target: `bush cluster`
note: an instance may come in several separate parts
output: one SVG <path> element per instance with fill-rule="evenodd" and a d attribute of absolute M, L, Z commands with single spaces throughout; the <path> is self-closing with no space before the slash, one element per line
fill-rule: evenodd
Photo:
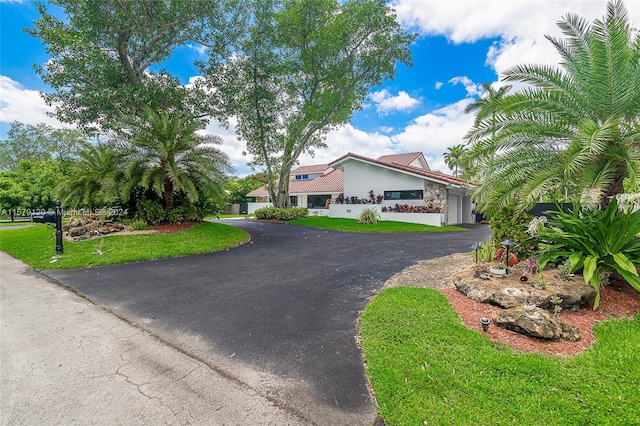
<path fill-rule="evenodd" d="M 157 225 L 164 220 L 165 216 L 165 212 L 163 206 L 158 202 L 144 198 L 137 201 L 137 205 L 138 215 L 139 219 L 145 222 L 153 225 Z"/>
<path fill-rule="evenodd" d="M 517 244 L 512 250 L 521 258 L 531 257 L 533 253 L 537 251 L 537 244 L 526 232 L 527 228 L 533 217 L 525 212 L 517 212 L 514 206 L 509 206 L 496 213 L 490 220 L 490 228 L 492 229 L 493 243 L 496 249 L 500 249 L 500 241 L 510 240 Z"/>
<path fill-rule="evenodd" d="M 254 212 L 256 219 L 275 219 L 279 220 L 286 221 L 305 218 L 308 216 L 308 209 L 301 207 L 282 208 L 270 207 L 266 207 L 258 209 Z"/>
<path fill-rule="evenodd" d="M 177 206 L 172 209 L 167 216 L 167 220 L 171 223 L 179 224 L 184 222 L 193 221 L 198 219 L 198 214 L 196 206 L 192 205 L 180 205 L 182 206 Z"/>

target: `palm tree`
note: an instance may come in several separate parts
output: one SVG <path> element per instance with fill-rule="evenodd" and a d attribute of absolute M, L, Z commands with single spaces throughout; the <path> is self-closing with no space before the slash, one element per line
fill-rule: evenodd
<path fill-rule="evenodd" d="M 458 177 L 459 169 L 463 168 L 463 159 L 466 153 L 466 149 L 463 144 L 459 144 L 452 147 L 449 147 L 443 156 L 446 164 L 449 168 L 453 170 L 453 175 Z"/>
<path fill-rule="evenodd" d="M 480 165 L 481 184 L 476 189 L 475 196 L 480 208 L 488 214 L 514 202 L 523 210 L 547 194 L 561 192 L 570 187 L 574 201 L 593 204 L 606 203 L 609 197 L 622 192 L 624 179 L 633 190 L 639 191 L 640 159 L 640 40 L 631 27 L 625 7 L 620 0 L 614 0 L 608 3 L 606 16 L 591 23 L 571 13 L 559 23 L 565 39 L 547 37 L 562 57 L 560 67 L 540 65 L 521 65 L 507 71 L 504 80 L 527 83 L 530 87 L 501 100 L 492 117 L 478 120 L 468 135 L 468 140 L 473 144 L 490 142 L 498 153 L 497 157 Z"/>
<path fill-rule="evenodd" d="M 121 185 L 124 175 L 120 166 L 124 157 L 125 153 L 108 144 L 102 144 L 92 145 L 84 142 L 81 149 L 77 154 L 77 159 L 70 162 L 68 176 L 57 189 L 58 195 L 61 199 L 63 205 L 76 208 L 85 207 L 93 208 L 119 200 Z"/>
<path fill-rule="evenodd" d="M 164 201 L 165 213 L 169 213 L 174 208 L 174 199 L 177 194 L 183 195 L 191 203 L 197 202 L 202 195 L 211 195 L 221 188 L 226 173 L 232 169 L 227 155 L 212 145 L 221 143 L 220 138 L 212 135 L 202 136 L 195 133 L 202 128 L 202 123 L 191 116 L 180 114 L 171 115 L 165 111 L 158 113 L 147 106 L 143 111 L 144 122 L 129 125 L 130 142 L 125 142 L 125 146 L 129 146 L 131 150 L 125 161 L 124 168 L 126 175 L 126 182 L 123 188 L 123 195 L 128 196 L 137 186 L 154 191 Z"/>
<path fill-rule="evenodd" d="M 466 171 L 475 175 L 475 167 L 479 165 L 482 161 L 493 159 L 495 155 L 495 148 L 492 142 L 498 127 L 498 117 L 501 103 L 512 87 L 511 85 L 503 85 L 496 91 L 489 82 L 485 82 L 481 84 L 483 95 L 475 101 L 465 107 L 465 113 L 477 112 L 474 122 L 474 126 L 478 126 L 482 123 L 486 122 L 492 129 L 491 138 L 487 138 L 470 143 L 469 149 L 466 152 L 463 161 L 466 165 Z M 469 139 L 471 134 L 466 134 L 465 139 Z"/>

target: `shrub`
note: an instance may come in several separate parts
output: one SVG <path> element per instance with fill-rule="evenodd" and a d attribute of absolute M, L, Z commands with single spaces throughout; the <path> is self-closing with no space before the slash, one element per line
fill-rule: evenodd
<path fill-rule="evenodd" d="M 182 205 L 178 206 L 171 210 L 167 216 L 167 220 L 171 223 L 179 224 L 183 222 L 197 220 L 198 216 L 196 207 L 193 205 Z"/>
<path fill-rule="evenodd" d="M 478 246 L 481 247 L 477 250 L 478 258 L 478 262 L 486 262 L 488 263 L 493 261 L 496 253 L 496 249 L 489 238 L 485 243 L 479 243 Z M 476 251 L 475 250 L 470 253 L 475 262 L 476 255 Z"/>
<path fill-rule="evenodd" d="M 598 308 L 600 297 L 601 274 L 614 271 L 621 275 L 627 282 L 640 292 L 640 279 L 636 267 L 640 265 L 640 210 L 632 213 L 619 211 L 615 197 L 606 209 L 592 211 L 575 208 L 573 212 L 568 213 L 561 211 L 546 213 L 551 217 L 546 226 L 538 232 L 537 237 L 547 245 L 540 259 L 540 270 L 549 262 L 559 263 L 566 259 L 570 261 L 570 272 L 583 271 L 585 282 L 593 286 L 597 292 L 594 304 L 594 309 Z"/>
<path fill-rule="evenodd" d="M 136 220 L 131 222 L 131 226 L 133 230 L 145 230 L 147 225 L 145 221 L 141 220 Z"/>
<path fill-rule="evenodd" d="M 165 217 L 165 212 L 162 206 L 159 202 L 143 198 L 137 202 L 138 216 L 139 219 L 154 225 L 158 225 Z"/>
<path fill-rule="evenodd" d="M 287 221 L 297 219 L 302 219 L 307 217 L 308 213 L 308 209 L 301 207 L 282 208 L 270 207 L 266 207 L 258 209 L 254 212 L 256 219 L 274 219 L 278 220 Z"/>
<path fill-rule="evenodd" d="M 537 249 L 537 245 L 535 240 L 529 237 L 527 230 L 529 224 L 534 217 L 524 212 L 517 213 L 514 206 L 509 206 L 504 208 L 490 219 L 490 226 L 492 233 L 493 244 L 496 249 L 500 249 L 500 242 L 506 240 L 512 240 L 516 245 L 512 251 L 516 253 L 519 258 L 523 258 L 530 257 Z"/>
<path fill-rule="evenodd" d="M 361 224 L 376 224 L 380 218 L 380 216 L 375 208 L 364 208 L 358 218 L 358 223 Z"/>

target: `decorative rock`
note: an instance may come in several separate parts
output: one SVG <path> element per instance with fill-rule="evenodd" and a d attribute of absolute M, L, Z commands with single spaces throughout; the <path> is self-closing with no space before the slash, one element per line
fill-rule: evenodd
<path fill-rule="evenodd" d="M 102 235 L 106 235 L 122 231 L 125 229 L 124 225 L 118 222 L 107 221 L 101 224 L 99 221 L 92 221 L 74 220 L 63 227 L 63 229 L 73 241 L 80 241 L 90 239 Z"/>
<path fill-rule="evenodd" d="M 82 226 L 81 227 L 73 228 L 72 227 L 69 231 L 70 236 L 75 237 L 77 237 L 87 233 L 88 229 L 86 227 Z"/>
<path fill-rule="evenodd" d="M 546 311 L 539 308 L 529 311 L 519 308 L 514 308 L 501 311 L 497 311 L 492 314 L 492 321 L 498 326 L 523 334 L 538 338 L 550 340 L 561 340 L 576 341 L 580 339 L 580 333 L 577 328 L 557 320 Z"/>
<path fill-rule="evenodd" d="M 555 275 L 553 271 L 545 271 L 545 278 L 551 283 L 543 289 L 536 289 L 529 283 L 520 282 L 518 274 L 510 275 L 504 278 L 485 280 L 475 276 L 474 271 L 467 271 L 454 276 L 452 281 L 456 288 L 471 299 L 483 303 L 488 303 L 505 308 L 511 308 L 524 305 L 529 299 L 536 299 L 540 308 L 554 308 L 551 299 L 554 295 L 564 300 L 560 306 L 565 310 L 577 310 L 589 307 L 591 299 L 595 296 L 595 289 L 585 283 L 582 277 L 576 277 L 571 281 L 563 281 L 551 278 Z"/>

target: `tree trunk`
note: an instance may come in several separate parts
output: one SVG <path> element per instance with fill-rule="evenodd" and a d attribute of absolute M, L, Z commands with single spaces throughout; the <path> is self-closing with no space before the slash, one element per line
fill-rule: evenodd
<path fill-rule="evenodd" d="M 600 203 L 600 209 L 602 210 L 606 209 L 609 205 L 612 198 L 619 194 L 623 192 L 623 183 L 625 176 L 618 173 L 615 180 L 612 182 L 603 198 Z"/>
<path fill-rule="evenodd" d="M 165 204 L 165 212 L 167 215 L 173 210 L 174 206 L 174 196 L 173 191 L 174 189 L 173 184 L 170 179 L 164 179 L 164 192 L 163 196 Z"/>
<path fill-rule="evenodd" d="M 277 199 L 275 201 L 276 207 L 282 208 L 286 208 L 291 207 L 289 192 L 290 168 L 283 168 L 283 171 L 280 173 L 278 185 Z"/>

